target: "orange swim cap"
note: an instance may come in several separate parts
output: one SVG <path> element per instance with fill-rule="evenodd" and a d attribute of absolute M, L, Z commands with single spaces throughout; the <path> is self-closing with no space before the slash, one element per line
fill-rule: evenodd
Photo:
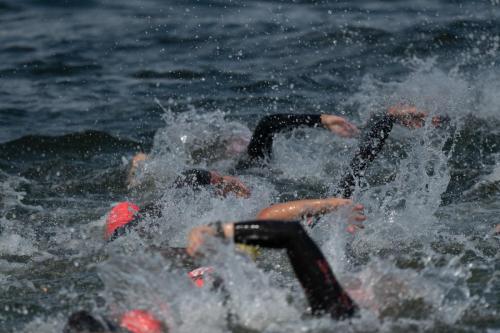
<path fill-rule="evenodd" d="M 126 329 L 132 333 L 163 333 L 162 323 L 151 314 L 149 312 L 142 310 L 132 310 L 127 312 L 121 317 L 120 324 L 121 327 Z"/>
<path fill-rule="evenodd" d="M 109 239 L 113 234 L 115 230 L 127 224 L 133 220 L 135 216 L 139 211 L 139 207 L 133 203 L 127 202 L 121 202 L 112 208 L 106 220 L 105 239 Z"/>

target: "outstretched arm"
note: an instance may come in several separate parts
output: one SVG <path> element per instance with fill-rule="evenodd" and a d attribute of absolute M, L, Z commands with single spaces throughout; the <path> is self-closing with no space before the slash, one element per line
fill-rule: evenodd
<path fill-rule="evenodd" d="M 267 221 L 260 221 L 240 222 L 214 226 L 203 226 L 193 229 L 189 236 L 188 253 L 195 254 L 201 245 L 205 236 L 209 235 L 232 239 L 237 243 L 273 248 L 281 248 L 286 249 L 290 261 L 297 277 L 302 286 L 314 314 L 321 314 L 328 313 L 335 318 L 347 317 L 353 315 L 357 307 L 346 292 L 342 288 L 335 277 L 326 259 L 318 247 L 305 231 L 299 222 L 269 220 Z"/>
<path fill-rule="evenodd" d="M 356 135 L 358 131 L 356 127 L 348 122 L 345 118 L 331 115 L 288 114 L 277 114 L 266 116 L 260 120 L 253 134 L 247 150 L 250 160 L 261 159 L 268 157 L 271 153 L 274 135 L 279 132 L 296 128 L 302 126 L 317 127 L 322 126 L 339 135 L 345 137 L 350 137 Z"/>
<path fill-rule="evenodd" d="M 366 218 L 363 214 L 363 205 L 359 204 L 353 205 L 353 200 L 337 198 L 328 198 L 326 199 L 312 199 L 292 201 L 283 203 L 275 204 L 260 211 L 257 216 L 257 220 L 297 220 L 306 217 L 316 216 L 337 210 L 339 207 L 346 206 L 352 206 L 352 210 L 349 219 L 351 224 L 348 228 L 349 232 L 354 232 L 358 228 L 363 228 L 362 223 Z"/>
<path fill-rule="evenodd" d="M 196 189 L 205 186 L 212 185 L 216 188 L 216 192 L 220 195 L 226 197 L 229 193 L 233 193 L 239 197 L 248 198 L 252 192 L 237 178 L 232 176 L 224 176 L 214 171 L 209 171 L 201 169 L 191 169 L 186 171 L 185 171 L 176 179 L 174 183 L 177 188 L 184 187 L 190 187 Z"/>
<path fill-rule="evenodd" d="M 419 128 L 424 125 L 428 112 L 420 110 L 413 106 L 401 105 L 396 105 L 389 108 L 386 113 L 372 115 L 368 122 L 367 127 L 360 141 L 359 147 L 350 164 L 349 169 L 341 179 L 338 188 L 338 195 L 344 198 L 350 198 L 357 184 L 368 167 L 382 149 L 395 123 L 408 128 Z M 432 119 L 433 126 L 439 127 L 449 119 L 445 116 L 434 116 Z"/>
<path fill-rule="evenodd" d="M 360 179 L 362 174 L 382 149 L 393 127 L 394 121 L 394 117 L 387 114 L 374 114 L 369 120 L 367 128 L 360 141 L 359 147 L 350 163 L 348 171 L 342 177 L 338 187 L 338 195 L 344 198 L 350 198 L 356 186 L 356 182 Z"/>

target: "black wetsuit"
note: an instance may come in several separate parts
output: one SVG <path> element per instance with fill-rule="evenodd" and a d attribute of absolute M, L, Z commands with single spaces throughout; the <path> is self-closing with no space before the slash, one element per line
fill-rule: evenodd
<path fill-rule="evenodd" d="M 337 195 L 346 198 L 350 198 L 354 190 L 363 176 L 365 171 L 378 154 L 382 149 L 393 127 L 396 122 L 396 118 L 385 113 L 376 113 L 371 115 L 360 141 L 359 145 L 353 158 L 350 163 L 349 168 L 342 177 L 337 188 Z M 450 118 L 446 115 L 439 116 L 440 122 L 436 127 L 445 129 L 450 128 Z"/>
<path fill-rule="evenodd" d="M 382 149 L 393 127 L 395 118 L 385 113 L 375 113 L 370 118 L 361 138 L 359 146 L 349 166 L 349 170 L 345 172 L 338 186 L 337 194 L 345 198 L 351 197 L 352 193 L 364 172 Z M 276 133 L 296 128 L 301 126 L 316 127 L 321 126 L 321 115 L 299 114 L 274 114 L 261 119 L 255 129 L 247 149 L 247 156 L 238 162 L 236 169 L 244 169 L 255 165 L 271 156 L 274 136 Z"/>
<path fill-rule="evenodd" d="M 337 195 L 347 198 L 351 197 L 352 193 L 366 169 L 382 149 L 393 127 L 395 121 L 394 117 L 385 113 L 375 113 L 370 118 L 361 138 L 359 146 L 353 158 L 350 163 L 349 168 L 344 174 L 338 185 Z M 260 162 L 271 157 L 274 137 L 277 133 L 297 128 L 302 126 L 315 127 L 321 126 L 321 115 L 303 114 L 274 114 L 262 118 L 259 122 L 254 131 L 250 142 L 247 148 L 247 155 L 237 163 L 236 169 L 245 169 L 254 166 L 258 166 Z M 211 176 L 210 172 L 202 169 L 190 169 L 185 171 L 175 180 L 174 185 L 179 188 L 188 186 L 197 189 L 211 184 Z M 443 120 L 449 120 L 445 116 Z"/>
<path fill-rule="evenodd" d="M 290 261 L 296 275 L 303 288 L 314 315 L 327 313 L 336 319 L 352 316 L 356 310 L 356 306 L 348 295 L 342 288 L 336 279 L 327 261 L 319 248 L 306 232 L 299 222 L 269 220 L 267 221 L 260 221 L 238 222 L 234 224 L 234 242 L 252 245 L 256 245 L 264 247 L 286 249 Z"/>
<path fill-rule="evenodd" d="M 194 189 L 198 189 L 204 186 L 207 186 L 211 184 L 212 176 L 210 172 L 202 169 L 190 169 L 185 171 L 179 176 L 178 176 L 174 182 L 174 186 L 177 188 L 186 187 L 190 187 Z"/>
<path fill-rule="evenodd" d="M 350 163 L 349 168 L 342 177 L 338 185 L 337 194 L 343 198 L 347 198 L 351 197 L 356 186 L 369 165 L 375 158 L 382 149 L 393 127 L 395 120 L 392 116 L 385 114 L 373 114 L 369 120 L 366 128 L 362 135 L 358 148 L 353 158 Z"/>
<path fill-rule="evenodd" d="M 247 154 L 236 164 L 236 169 L 245 169 L 257 165 L 264 160 L 270 158 L 272 151 L 273 140 L 276 133 L 294 129 L 302 126 L 315 127 L 321 126 L 321 115 L 301 114 L 274 114 L 262 118 L 259 122 L 254 131 L 247 149 Z M 181 174 L 174 182 L 175 187 L 189 187 L 197 189 L 211 184 L 211 176 L 210 172 L 202 169 L 189 169 Z"/>
<path fill-rule="evenodd" d="M 306 232 L 299 222 L 268 220 L 270 221 L 251 221 L 234 223 L 234 243 L 253 245 L 270 248 L 285 249 L 298 280 L 303 288 L 313 314 L 318 315 L 329 314 L 332 318 L 340 319 L 352 316 L 356 312 L 357 307 L 348 295 L 342 288 L 335 277 L 327 261 L 319 248 Z M 69 319 L 63 332 L 70 333 L 88 332 L 88 333 L 108 331 L 115 332 L 127 332 L 113 325 L 107 320 L 99 321 L 86 312 L 82 311 L 73 314 Z M 180 249 L 174 249 L 172 253 L 178 253 Z"/>
<path fill-rule="evenodd" d="M 70 315 L 66 324 L 62 332 L 65 333 L 95 333 L 118 332 L 130 332 L 116 326 L 104 318 L 98 319 L 89 313 L 85 311 L 79 311 Z"/>
<path fill-rule="evenodd" d="M 240 160 L 236 166 L 236 169 L 243 169 L 257 165 L 261 161 L 271 156 L 274 134 L 287 130 L 291 130 L 301 126 L 316 127 L 321 126 L 321 115 L 301 114 L 273 114 L 275 115 L 264 116 L 259 122 L 254 131 L 250 142 L 247 148 L 247 156 Z"/>

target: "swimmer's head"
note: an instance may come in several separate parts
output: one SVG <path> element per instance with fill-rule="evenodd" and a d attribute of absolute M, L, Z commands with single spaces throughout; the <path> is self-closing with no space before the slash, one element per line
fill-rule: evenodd
<path fill-rule="evenodd" d="M 126 330 L 131 333 L 164 333 L 167 331 L 163 324 L 150 313 L 146 311 L 142 310 L 131 310 L 122 315 L 120 319 L 119 325 Z"/>
<path fill-rule="evenodd" d="M 229 135 L 223 135 L 213 138 L 208 141 L 203 141 L 192 145 L 189 149 L 191 157 L 194 163 L 206 162 L 211 163 L 228 159 L 237 159 L 242 154 L 246 152 L 251 136 L 249 133 L 241 133 L 232 133 Z"/>
<path fill-rule="evenodd" d="M 127 202 L 121 202 L 113 207 L 108 215 L 106 220 L 105 233 L 105 239 L 110 240 L 117 230 L 126 226 L 134 220 L 137 215 L 139 211 L 139 207 L 133 203 Z"/>
<path fill-rule="evenodd" d="M 226 155 L 229 156 L 239 155 L 246 152 L 246 151 L 250 141 L 250 136 L 242 133 L 243 134 L 239 135 L 233 136 L 226 140 L 225 139 Z"/>

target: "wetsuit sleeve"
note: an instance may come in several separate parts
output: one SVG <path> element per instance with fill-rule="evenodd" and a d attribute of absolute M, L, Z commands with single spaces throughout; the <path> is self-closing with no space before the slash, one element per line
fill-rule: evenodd
<path fill-rule="evenodd" d="M 274 134 L 275 134 L 281 131 L 288 130 L 302 126 L 315 127 L 321 125 L 321 115 L 295 114 L 276 114 L 272 115 L 266 116 L 260 120 L 253 134 L 247 150 L 248 154 L 251 159 L 261 159 L 270 156 L 272 148 Z"/>
<path fill-rule="evenodd" d="M 200 188 L 198 187 L 209 185 L 211 182 L 211 173 L 208 171 L 200 169 L 191 169 L 186 171 L 185 171 L 175 180 L 174 185 L 178 188 L 185 187 Z"/>
<path fill-rule="evenodd" d="M 72 314 L 68 319 L 67 323 L 63 329 L 63 333 L 81 333 L 83 332 L 90 333 L 113 332 L 118 331 L 116 327 L 108 322 L 103 322 L 99 320 L 94 317 L 89 313 L 85 311 L 80 311 Z"/>
<path fill-rule="evenodd" d="M 372 115 L 365 130 L 356 153 L 350 163 L 348 171 L 342 177 L 338 187 L 338 194 L 344 198 L 348 198 L 351 197 L 357 183 L 362 176 L 364 172 L 369 165 L 375 158 L 382 149 L 394 125 L 394 118 L 391 116 L 384 113 L 382 114 L 376 114 Z"/>
<path fill-rule="evenodd" d="M 234 224 L 234 242 L 272 248 L 285 248 L 295 273 L 305 292 L 306 296 L 314 314 L 328 313 L 334 318 L 341 318 L 353 315 L 357 308 L 349 296 L 342 288 L 336 279 L 326 259 L 318 247 L 305 231 L 299 222 L 268 220 L 270 221 L 261 221 L 239 222 Z"/>

